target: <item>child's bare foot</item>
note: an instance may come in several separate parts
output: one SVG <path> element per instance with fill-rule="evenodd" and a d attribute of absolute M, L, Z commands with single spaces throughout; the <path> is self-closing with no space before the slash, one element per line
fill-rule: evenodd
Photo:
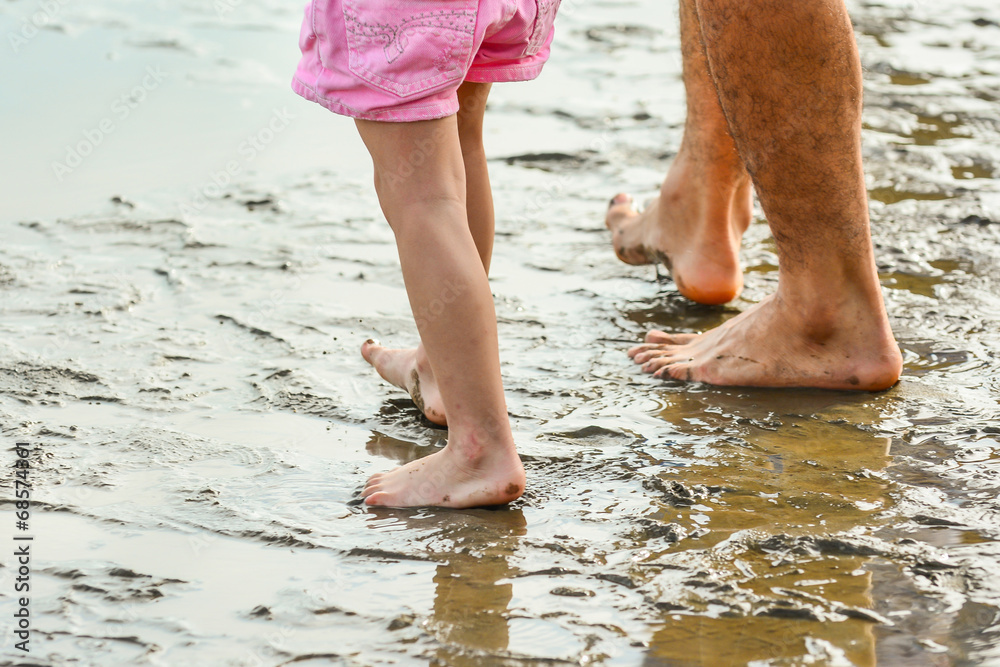
<path fill-rule="evenodd" d="M 364 359 L 373 366 L 383 379 L 394 385 L 407 391 L 416 405 L 429 421 L 442 426 L 447 424 L 442 398 L 427 356 L 422 345 L 415 349 L 387 349 L 369 339 L 362 345 L 361 352 Z"/>
<path fill-rule="evenodd" d="M 367 505 L 399 507 L 433 506 L 461 508 L 502 504 L 515 500 L 523 493 L 525 485 L 525 472 L 512 442 L 506 445 L 495 443 L 485 446 L 460 446 L 453 435 L 446 447 L 442 450 L 385 473 L 374 474 L 368 481 L 362 495 Z"/>
<path fill-rule="evenodd" d="M 750 180 L 727 166 L 719 167 L 725 174 L 701 173 L 683 147 L 661 187 L 660 196 L 641 212 L 635 211 L 631 197 L 620 193 L 613 199 L 607 213 L 606 224 L 613 234 L 613 247 L 618 258 L 629 264 L 664 263 L 670 270 L 679 291 L 687 298 L 703 304 L 724 304 L 738 296 L 744 284 L 739 259 L 740 241 L 752 217 L 752 188 Z"/>
<path fill-rule="evenodd" d="M 701 334 L 672 334 L 650 330 L 645 343 L 629 350 L 628 355 L 647 372 L 655 376 L 720 385 L 771 387 L 804 387 L 849 390 L 883 390 L 895 384 L 901 373 L 902 359 L 887 322 L 871 308 L 861 307 L 821 318 L 802 315 L 803 309 L 790 308 L 774 294 L 718 327 Z"/>

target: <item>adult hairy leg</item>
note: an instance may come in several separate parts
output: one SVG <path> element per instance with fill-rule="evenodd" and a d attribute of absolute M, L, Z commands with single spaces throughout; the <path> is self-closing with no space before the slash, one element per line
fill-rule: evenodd
<path fill-rule="evenodd" d="M 700 335 L 675 336 L 651 331 L 645 344 L 628 352 L 649 373 L 722 385 L 785 386 L 877 390 L 893 386 L 901 373 L 901 355 L 894 340 L 884 306 L 872 248 L 860 145 L 862 91 L 861 68 L 850 20 L 842 0 L 812 0 L 790 3 L 774 0 L 696 0 L 696 13 L 710 73 L 736 149 L 753 182 L 776 243 L 779 257 L 779 283 L 776 293 L 719 327 Z"/>

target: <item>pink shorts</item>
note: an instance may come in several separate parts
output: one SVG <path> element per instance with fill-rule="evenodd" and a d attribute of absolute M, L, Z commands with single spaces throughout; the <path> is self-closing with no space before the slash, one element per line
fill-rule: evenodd
<path fill-rule="evenodd" d="M 484 82 L 522 81 L 536 78 L 548 57 L 558 0 L 312 0 L 307 6 L 299 43 L 303 54 L 291 85 L 296 93 L 337 113 L 356 118 L 396 122 L 435 119 L 455 114 L 458 110 L 457 89 L 463 81 Z"/>

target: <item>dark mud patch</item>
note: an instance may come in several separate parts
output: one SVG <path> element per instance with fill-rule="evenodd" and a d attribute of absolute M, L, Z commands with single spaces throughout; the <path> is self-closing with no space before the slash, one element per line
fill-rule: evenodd
<path fill-rule="evenodd" d="M 260 396 L 253 402 L 266 409 L 277 409 L 321 417 L 342 420 L 350 420 L 343 406 L 343 400 L 335 396 L 333 390 L 318 380 L 300 371 L 296 372 L 290 369 L 283 369 L 272 372 L 262 379 L 250 384 Z"/>
<path fill-rule="evenodd" d="M 509 165 L 514 165 L 546 171 L 570 171 L 607 164 L 606 159 L 602 158 L 596 151 L 584 151 L 576 154 L 556 153 L 529 153 L 501 158 L 497 158 Z"/>
<path fill-rule="evenodd" d="M 68 401 L 86 401 L 117 402 L 121 400 L 97 375 L 75 369 L 23 362 L 16 362 L 0 367 L 0 393 L 32 405 L 61 405 Z"/>

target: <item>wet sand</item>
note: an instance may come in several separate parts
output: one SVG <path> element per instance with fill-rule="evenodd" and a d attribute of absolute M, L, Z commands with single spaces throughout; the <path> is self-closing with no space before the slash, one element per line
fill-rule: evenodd
<path fill-rule="evenodd" d="M 565 3 L 551 60 L 539 82 L 494 87 L 486 139 L 499 216 L 493 282 L 510 413 L 530 481 L 525 497 L 505 508 L 469 510 L 368 510 L 354 501 L 368 475 L 434 451 L 446 434 L 423 420 L 405 395 L 381 382 L 357 353 L 366 337 L 402 345 L 416 342 L 390 231 L 378 211 L 366 156 L 351 124 L 297 98 L 289 90 L 300 10 L 275 1 L 136 5 L 106 0 L 96 4 L 56 3 L 39 31 L 13 49 L 5 76 L 4 244 L 0 249 L 0 419 L 9 463 L 17 440 L 33 445 L 32 653 L 28 665 L 79 665 L 1000 665 L 1000 211 L 1000 14 L 987 2 L 854 4 L 852 10 L 866 71 L 865 147 L 877 261 L 906 370 L 899 386 L 878 394 L 726 389 L 658 382 L 640 373 L 623 352 L 650 327 L 701 332 L 774 291 L 775 249 L 759 213 L 744 242 L 747 291 L 729 307 L 693 306 L 650 267 L 628 267 L 615 260 L 602 220 L 607 199 L 618 190 L 653 195 L 679 142 L 684 113 L 675 7 L 638 3 Z M 19 35 L 41 6 L 19 0 L 0 6 L 2 33 Z M 16 605 L 10 556 L 0 570 L 0 618 L 10 619 Z M 3 537 L 13 532 L 13 476 L 1 478 Z M 5 619 L 0 665 L 20 662 Z"/>

